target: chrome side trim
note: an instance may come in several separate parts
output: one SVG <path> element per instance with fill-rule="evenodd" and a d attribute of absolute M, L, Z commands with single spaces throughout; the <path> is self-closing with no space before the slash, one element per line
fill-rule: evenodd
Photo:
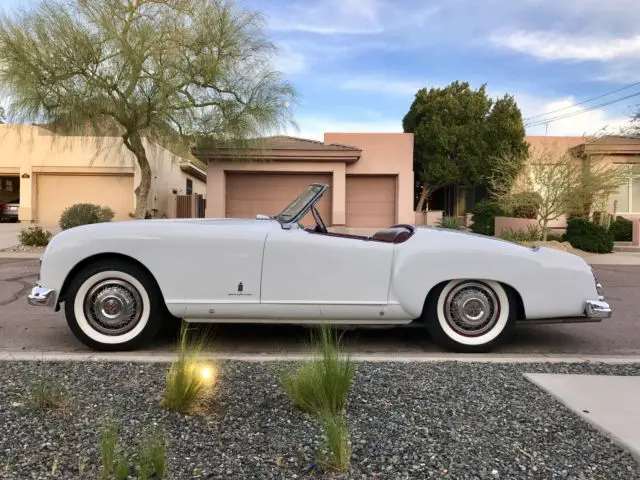
<path fill-rule="evenodd" d="M 589 318 L 605 319 L 612 317 L 612 310 L 607 302 L 600 300 L 590 300 L 586 302 L 585 309 L 585 315 Z"/>
<path fill-rule="evenodd" d="M 36 306 L 51 306 L 55 299 L 55 290 L 43 287 L 38 282 L 32 289 L 30 293 L 27 297 L 27 301 L 29 305 Z"/>

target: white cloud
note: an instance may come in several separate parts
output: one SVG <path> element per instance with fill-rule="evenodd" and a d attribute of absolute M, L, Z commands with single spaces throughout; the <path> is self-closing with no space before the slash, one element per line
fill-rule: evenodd
<path fill-rule="evenodd" d="M 355 120 L 346 120 L 324 116 L 302 116 L 297 119 L 299 130 L 289 129 L 286 134 L 314 140 L 323 140 L 325 132 L 375 133 L 394 132 L 402 132 L 402 124 L 401 120 L 387 119 L 365 120 L 361 121 Z"/>
<path fill-rule="evenodd" d="M 276 60 L 276 67 L 281 73 L 292 75 L 300 73 L 304 71 L 308 68 L 308 58 L 304 53 L 293 48 L 288 44 L 280 44 L 278 54 Z"/>
<path fill-rule="evenodd" d="M 395 31 L 407 26 L 421 27 L 434 14 L 439 11 L 440 7 L 432 5 L 426 6 L 418 0 L 411 0 L 400 8 L 395 0 L 319 0 L 314 3 L 308 2 L 289 3 L 285 12 L 278 12 L 270 16 L 269 27 L 279 31 L 294 31 L 325 35 L 369 35 Z"/>
<path fill-rule="evenodd" d="M 386 76 L 358 76 L 349 78 L 345 80 L 340 84 L 340 88 L 347 90 L 385 93 L 397 95 L 414 95 L 423 85 L 416 81 L 384 77 Z"/>
<path fill-rule="evenodd" d="M 531 100 L 520 103 L 524 118 L 542 115 L 536 118 L 532 118 L 529 122 L 537 125 L 527 127 L 527 134 L 534 135 L 573 136 L 592 135 L 599 132 L 613 134 L 619 133 L 621 128 L 629 123 L 629 117 L 619 114 L 613 114 L 601 109 L 592 110 L 588 111 L 589 105 L 575 106 L 576 99 L 569 97 L 557 100 L 537 102 L 537 106 Z M 539 123 L 556 117 L 566 117 L 551 121 L 547 125 Z M 584 113 L 574 114 L 580 112 Z"/>
<path fill-rule="evenodd" d="M 640 57 L 640 35 L 636 35 L 622 38 L 609 38 L 585 36 L 572 36 L 554 32 L 534 31 L 529 32 L 521 30 L 513 32 L 493 34 L 490 38 L 491 42 L 499 46 L 547 60 L 595 60 L 604 61 L 622 57 Z"/>

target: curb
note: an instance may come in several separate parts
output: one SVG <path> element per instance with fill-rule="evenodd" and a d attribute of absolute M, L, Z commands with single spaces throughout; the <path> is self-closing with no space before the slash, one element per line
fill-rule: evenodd
<path fill-rule="evenodd" d="M 532 363 L 590 363 L 623 364 L 640 363 L 640 356 L 612 356 L 606 355 L 598 356 L 554 355 L 550 354 L 532 355 L 469 354 L 468 354 L 352 354 L 351 359 L 358 362 L 369 362 L 380 363 L 385 362 L 408 363 L 415 362 L 424 363 L 433 362 L 494 363 L 517 363 L 521 364 Z M 168 363 L 173 361 L 177 358 L 177 354 L 148 352 L 134 353 L 56 352 L 32 351 L 0 351 L 0 361 L 76 361 L 85 362 L 94 361 L 144 363 Z M 311 359 L 312 354 L 239 354 L 219 352 L 203 352 L 201 358 L 211 360 L 224 360 L 250 362 L 300 361 Z"/>
<path fill-rule="evenodd" d="M 19 259 L 39 259 L 42 255 L 42 253 L 24 252 L 0 252 L 0 258 Z"/>

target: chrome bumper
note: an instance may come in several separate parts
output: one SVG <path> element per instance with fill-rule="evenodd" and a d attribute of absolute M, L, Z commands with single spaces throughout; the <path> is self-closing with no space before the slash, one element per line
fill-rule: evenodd
<path fill-rule="evenodd" d="M 55 300 L 55 290 L 43 287 L 38 282 L 32 289 L 30 293 L 27 297 L 28 304 L 35 306 L 51 306 Z"/>
<path fill-rule="evenodd" d="M 585 314 L 588 318 L 593 319 L 606 319 L 612 317 L 612 310 L 609 304 L 602 299 L 600 300 L 591 300 L 586 302 L 585 310 Z"/>

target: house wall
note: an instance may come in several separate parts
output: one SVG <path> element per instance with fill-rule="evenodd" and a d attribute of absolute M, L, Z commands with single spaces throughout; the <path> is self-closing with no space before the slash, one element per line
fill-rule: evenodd
<path fill-rule="evenodd" d="M 120 137 L 63 136 L 55 135 L 43 128 L 31 125 L 0 125 L 0 175 L 20 175 L 20 205 L 19 220 L 29 222 L 35 218 L 35 196 L 36 174 L 41 173 L 64 174 L 69 173 L 113 174 L 133 174 L 135 187 L 140 183 L 140 170 L 132 153 L 125 148 Z M 158 208 L 162 212 L 166 211 L 166 199 L 174 186 L 179 187 L 185 185 L 186 174 L 180 170 L 176 156 L 164 148 L 152 145 L 144 139 L 153 173 L 149 208 Z M 61 191 L 58 198 L 51 201 L 73 198 L 74 191 Z M 206 188 L 203 182 L 194 178 L 194 190 L 203 193 Z M 135 206 L 135 194 L 132 190 L 133 205 Z"/>
<path fill-rule="evenodd" d="M 245 161 L 209 162 L 207 169 L 207 203 L 206 216 L 220 218 L 225 217 L 225 172 L 229 171 L 319 173 L 328 173 L 332 175 L 332 225 L 343 226 L 346 222 L 346 176 L 351 174 L 366 175 L 398 175 L 397 219 L 398 223 L 415 223 L 415 217 L 413 209 L 413 135 L 392 133 L 325 133 L 324 142 L 352 146 L 362 149 L 362 156 L 356 163 L 346 164 L 341 161 L 296 161 L 294 156 L 291 161 L 277 161 L 249 162 Z"/>
<path fill-rule="evenodd" d="M 357 174 L 361 175 L 374 174 L 398 175 L 397 202 L 397 223 L 413 224 L 415 220 L 413 205 L 414 188 L 413 157 L 414 135 L 409 133 L 341 133 L 327 132 L 324 136 L 324 143 L 348 145 L 357 147 L 362 150 L 361 158 L 355 163 L 346 165 L 346 174 Z M 341 205 L 345 205 L 343 200 Z"/>
<path fill-rule="evenodd" d="M 148 210 L 156 209 L 158 216 L 166 215 L 169 209 L 169 200 L 171 197 L 173 189 L 177 190 L 177 194 L 186 194 L 186 183 L 187 177 L 193 181 L 193 193 L 202 195 L 206 194 L 206 183 L 197 178 L 182 171 L 180 167 L 180 162 L 185 160 L 159 145 L 149 142 L 145 139 L 143 142 L 148 153 L 153 174 L 151 192 L 149 197 Z M 140 168 L 136 166 L 136 171 Z"/>

